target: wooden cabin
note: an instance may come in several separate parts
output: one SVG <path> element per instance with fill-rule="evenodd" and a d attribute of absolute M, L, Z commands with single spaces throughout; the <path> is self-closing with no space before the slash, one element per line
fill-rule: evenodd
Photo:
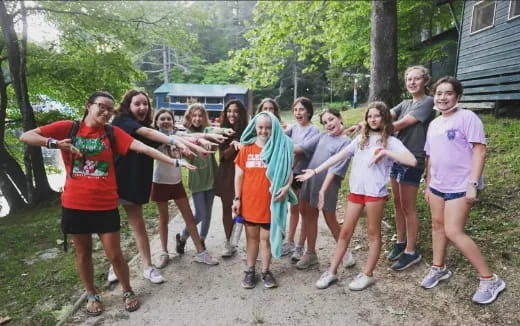
<path fill-rule="evenodd" d="M 481 108 L 496 108 L 508 103 L 520 103 L 520 0 L 486 0 L 482 1 L 466 0 L 464 4 L 456 67 L 456 76 L 462 83 L 464 87 L 464 95 L 462 100 L 466 107 Z"/>
<path fill-rule="evenodd" d="M 167 108 L 175 111 L 176 117 L 183 116 L 189 105 L 196 102 L 204 104 L 211 119 L 219 116 L 226 102 L 232 99 L 238 99 L 242 101 L 247 108 L 252 110 L 252 100 L 251 91 L 246 87 L 231 84 L 227 85 L 205 84 L 191 84 L 169 83 L 165 83 L 154 91 L 155 101 L 155 109 Z"/>

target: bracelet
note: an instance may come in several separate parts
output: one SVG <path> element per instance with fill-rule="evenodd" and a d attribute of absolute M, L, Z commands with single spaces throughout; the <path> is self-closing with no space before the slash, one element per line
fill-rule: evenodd
<path fill-rule="evenodd" d="M 311 170 L 313 171 L 314 175 L 317 175 L 317 173 L 316 169 Z"/>
<path fill-rule="evenodd" d="M 169 137 L 169 145 L 174 145 L 174 141 L 173 137 Z"/>
<path fill-rule="evenodd" d="M 240 197 L 236 197 L 232 200 L 237 201 L 241 200 L 240 199 Z"/>
<path fill-rule="evenodd" d="M 180 167 L 181 165 L 181 163 L 179 159 L 175 159 L 176 167 Z"/>

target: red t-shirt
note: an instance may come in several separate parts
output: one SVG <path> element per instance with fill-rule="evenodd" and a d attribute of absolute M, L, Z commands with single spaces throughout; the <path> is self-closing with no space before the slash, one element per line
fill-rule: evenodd
<path fill-rule="evenodd" d="M 118 202 L 118 196 L 112 150 L 110 146 L 110 141 L 103 126 L 95 128 L 88 127 L 85 123 L 81 122 L 76 135 L 75 147 L 79 149 L 84 156 L 74 159 L 71 164 L 72 157 L 70 152 L 63 151 L 61 152 L 67 174 L 64 190 L 62 194 L 62 206 L 69 209 L 90 210 L 94 211 L 109 210 L 117 208 Z M 73 123 L 72 121 L 58 121 L 47 125 L 40 127 L 41 133 L 44 137 L 50 137 L 60 140 L 69 138 Z M 115 141 L 115 151 L 122 155 L 126 155 L 133 138 L 117 127 L 112 127 Z M 73 168 L 73 178 L 70 177 L 70 168 Z"/>
<path fill-rule="evenodd" d="M 235 160 L 235 164 L 243 170 L 243 176 L 241 194 L 241 215 L 248 221 L 256 223 L 271 223 L 271 218 L 270 206 L 271 200 L 271 194 L 269 190 L 270 182 L 266 175 L 267 168 L 260 155 L 262 148 L 255 144 L 251 144 L 243 147 L 239 152 Z"/>

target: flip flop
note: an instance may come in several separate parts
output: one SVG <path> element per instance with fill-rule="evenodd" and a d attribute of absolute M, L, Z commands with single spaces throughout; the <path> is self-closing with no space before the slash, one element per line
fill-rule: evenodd
<path fill-rule="evenodd" d="M 98 316 L 102 313 L 103 309 L 101 303 L 99 295 L 95 294 L 96 295 L 88 295 L 87 298 L 86 313 L 90 316 Z"/>
<path fill-rule="evenodd" d="M 131 312 L 136 311 L 139 307 L 140 305 L 135 293 L 131 290 L 126 292 L 123 295 L 123 301 L 125 306 L 125 310 L 129 312 Z"/>

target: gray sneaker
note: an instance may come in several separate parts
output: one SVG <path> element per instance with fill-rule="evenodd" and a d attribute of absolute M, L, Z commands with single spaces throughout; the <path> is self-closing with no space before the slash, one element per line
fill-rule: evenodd
<path fill-rule="evenodd" d="M 319 263 L 316 253 L 307 251 L 302 257 L 296 264 L 296 268 L 302 270 L 310 268 L 310 267 Z"/>
<path fill-rule="evenodd" d="M 432 266 L 429 272 L 424 278 L 421 284 L 422 287 L 426 289 L 430 289 L 436 286 L 437 286 L 440 281 L 449 279 L 452 275 L 451 271 L 445 267 L 441 269 L 441 268 L 434 266 Z"/>
<path fill-rule="evenodd" d="M 282 245 L 282 254 L 280 255 L 284 256 L 288 255 L 294 252 L 295 246 L 295 244 L 291 242 L 287 242 Z"/>
<path fill-rule="evenodd" d="M 496 300 L 497 296 L 506 288 L 506 283 L 495 274 L 493 274 L 493 278 L 489 280 L 480 280 L 479 286 L 472 299 L 474 303 L 481 304 L 489 304 Z"/>
<path fill-rule="evenodd" d="M 269 289 L 270 288 L 274 288 L 278 287 L 277 281 L 276 280 L 270 271 L 268 270 L 269 271 L 263 272 L 261 273 L 263 282 L 264 283 L 264 287 Z"/>
<path fill-rule="evenodd" d="M 216 259 L 209 254 L 207 250 L 205 250 L 201 252 L 196 254 L 194 258 L 195 261 L 199 263 L 203 263 L 209 265 L 218 265 L 219 263 Z"/>
<path fill-rule="evenodd" d="M 406 242 L 404 243 L 396 243 L 398 242 L 394 243 L 392 248 L 388 255 L 387 254 L 387 259 L 391 261 L 394 261 L 400 258 L 406 248 Z"/>
<path fill-rule="evenodd" d="M 255 269 L 249 269 L 243 272 L 245 273 L 243 281 L 241 282 L 241 286 L 246 289 L 251 289 L 255 287 L 256 285 Z"/>
<path fill-rule="evenodd" d="M 304 253 L 304 248 L 301 246 L 296 246 L 294 249 L 293 253 L 291 257 L 291 260 L 294 262 L 298 262 L 302 257 Z"/>

